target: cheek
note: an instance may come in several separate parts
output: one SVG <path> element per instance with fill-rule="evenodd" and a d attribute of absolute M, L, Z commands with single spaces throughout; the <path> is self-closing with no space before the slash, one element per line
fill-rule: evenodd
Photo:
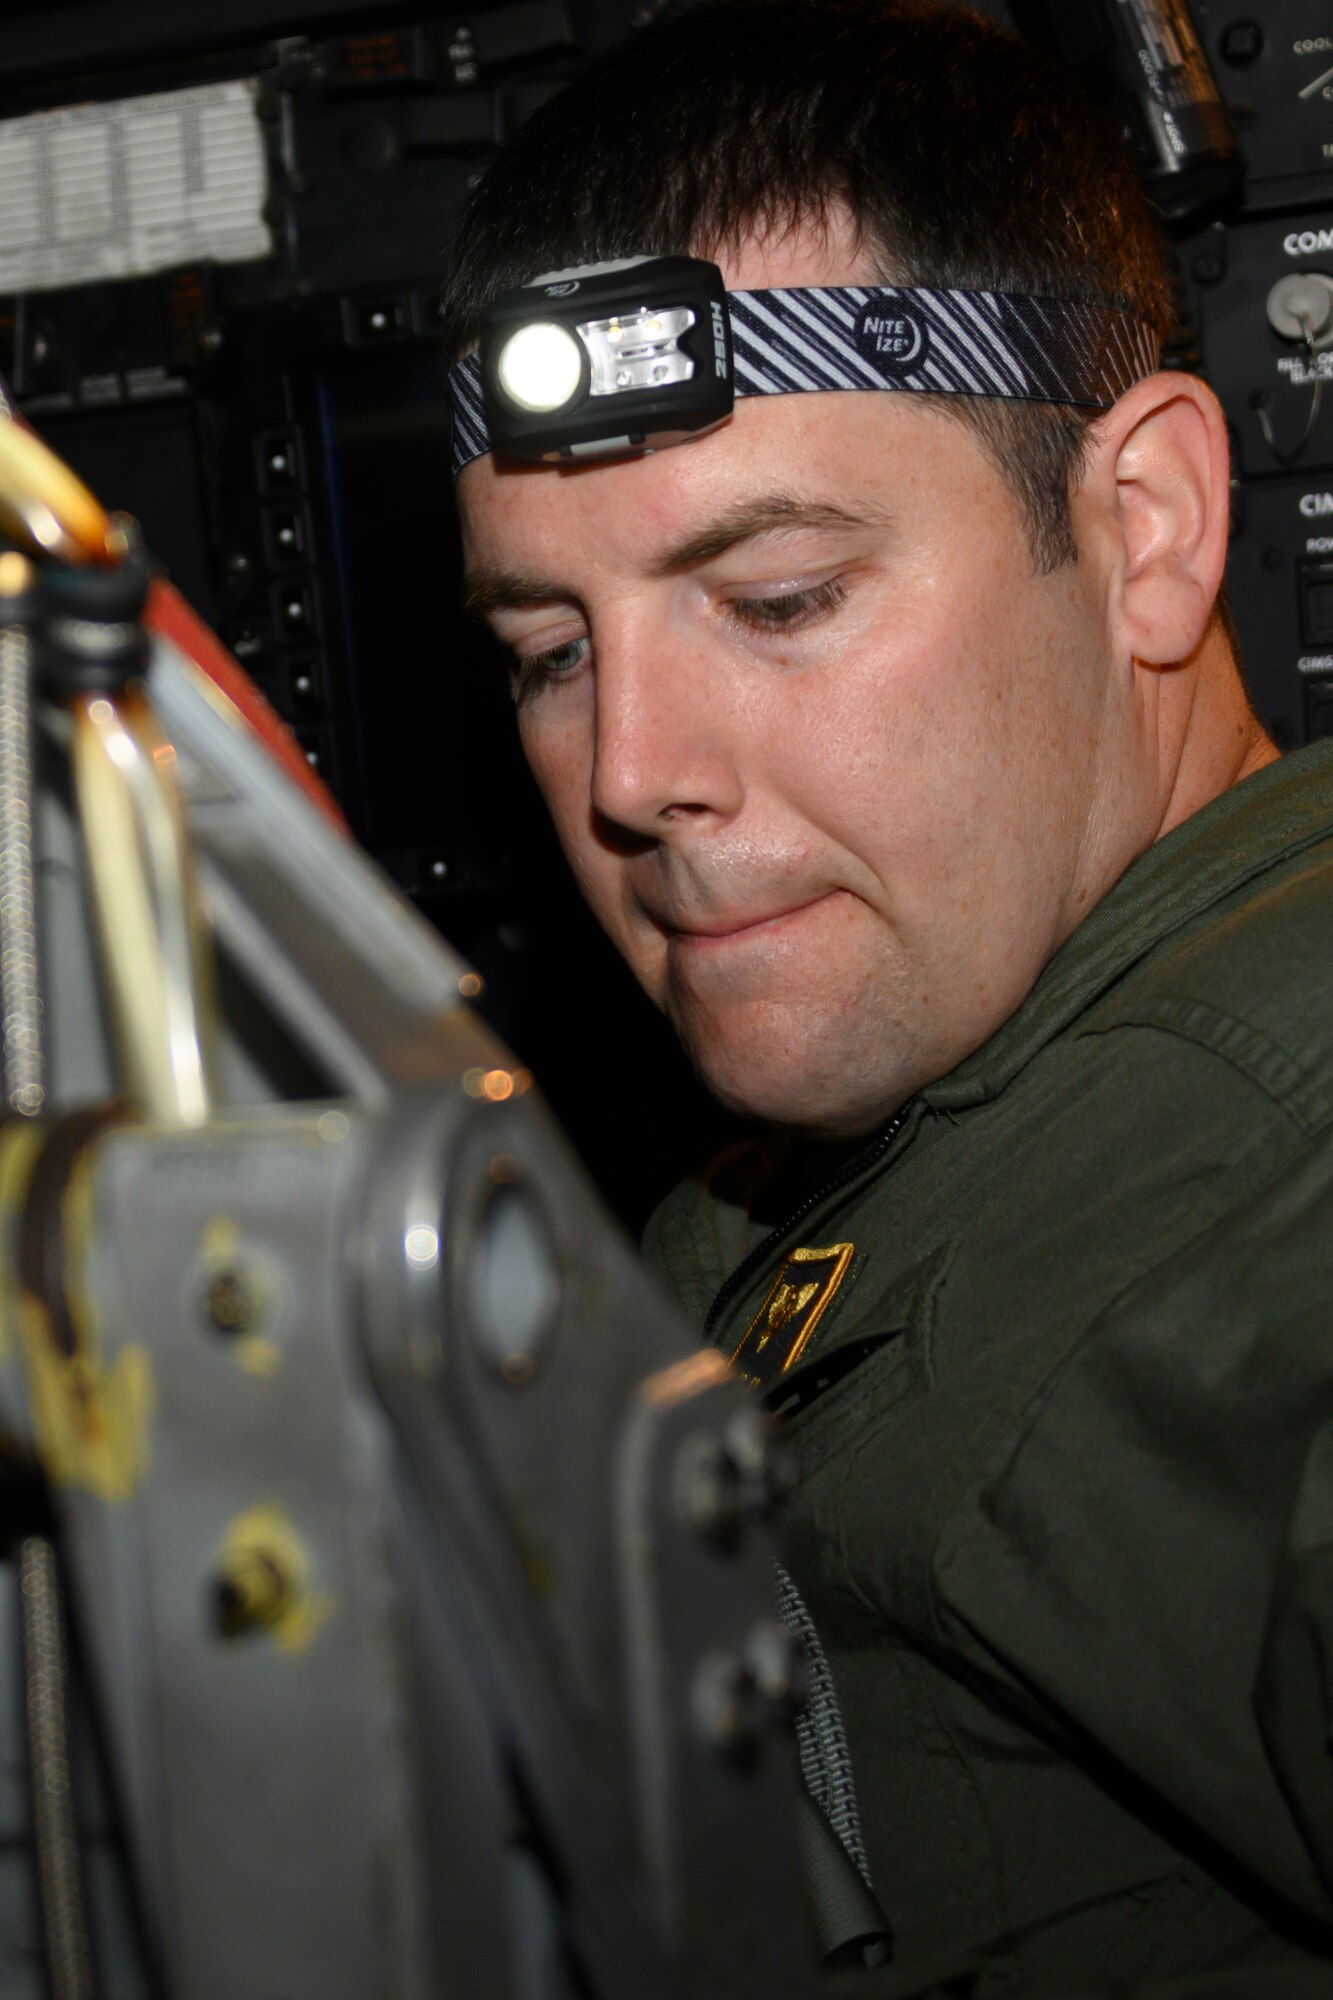
<path fill-rule="evenodd" d="M 955 813 L 977 695 L 963 685 L 962 665 L 942 635 L 920 627 L 885 643 L 847 648 L 832 673 L 792 686 L 794 696 L 779 730 L 769 738 L 769 767 L 779 791 L 799 814 L 864 860 L 873 861 L 882 844 L 909 851 L 946 833 L 952 808 Z"/>
<path fill-rule="evenodd" d="M 591 731 L 580 726 L 577 717 L 562 716 L 538 697 L 537 701 L 518 710 L 519 739 L 523 754 L 552 816 L 563 843 L 575 837 L 581 823 L 587 823 L 592 759 Z"/>
<path fill-rule="evenodd" d="M 1048 711 L 1068 701 L 1068 666 L 1051 631 L 1010 579 L 988 574 L 961 604 L 957 592 L 917 591 L 883 617 L 879 643 L 868 633 L 844 651 L 835 671 L 804 687 L 797 681 L 781 734 L 770 740 L 770 773 L 790 806 L 869 870 L 900 915 L 936 895 L 955 876 L 968 878 L 970 899 L 987 877 L 1003 878 L 1012 866 L 1021 823 L 1030 838 L 1041 815 L 1041 794 L 1064 793 L 1044 751 L 1053 734 Z"/>
<path fill-rule="evenodd" d="M 547 806 L 560 844 L 583 896 L 624 954 L 636 963 L 643 950 L 626 915 L 628 889 L 625 860 L 595 829 L 591 809 L 592 733 L 575 718 L 559 723 L 520 713 L 519 730 L 523 751 Z"/>

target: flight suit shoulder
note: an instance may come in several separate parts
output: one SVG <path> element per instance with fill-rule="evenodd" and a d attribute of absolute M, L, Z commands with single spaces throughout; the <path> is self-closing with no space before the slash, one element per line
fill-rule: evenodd
<path fill-rule="evenodd" d="M 1186 1038 L 1248 1077 L 1305 1132 L 1333 1122 L 1333 839 L 1288 857 L 1176 933 L 1107 992 L 1080 1024 L 1080 1034 L 1096 1035 L 1121 1027 L 1147 1028 Z"/>

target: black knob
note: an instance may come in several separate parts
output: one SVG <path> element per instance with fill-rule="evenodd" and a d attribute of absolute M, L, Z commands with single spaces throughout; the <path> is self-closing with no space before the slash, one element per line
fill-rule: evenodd
<path fill-rule="evenodd" d="M 1231 22 L 1222 33 L 1219 43 L 1220 52 L 1224 60 L 1233 67 L 1244 67 L 1257 60 L 1264 47 L 1264 36 L 1262 25 L 1248 18 Z"/>

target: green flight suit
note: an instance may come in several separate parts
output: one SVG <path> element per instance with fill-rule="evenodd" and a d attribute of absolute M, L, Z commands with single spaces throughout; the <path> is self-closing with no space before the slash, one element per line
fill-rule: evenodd
<path fill-rule="evenodd" d="M 1245 1964 L 1333 1962 L 1333 742 L 1289 756 L 1216 800 L 1141 856 L 1050 962 L 1023 1006 L 980 1050 L 910 1103 L 899 1125 L 750 1261 L 707 1332 L 746 1367 L 765 1341 L 768 1369 L 802 1349 L 769 1391 L 798 1455 L 800 1481 L 780 1524 L 783 1559 L 821 1635 L 846 1726 L 870 1870 L 903 1966 L 981 1965 L 980 1994 L 1078 1978 L 1084 1986 Z M 701 1323 L 725 1278 L 768 1237 L 782 1148 L 758 1144 L 670 1195 L 650 1224 L 646 1252 Z"/>

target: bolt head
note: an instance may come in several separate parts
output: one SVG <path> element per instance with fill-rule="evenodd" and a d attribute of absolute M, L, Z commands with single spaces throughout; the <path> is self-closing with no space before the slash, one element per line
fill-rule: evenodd
<path fill-rule="evenodd" d="M 776 1621 L 767 1621 L 754 1627 L 747 1639 L 743 1655 L 744 1666 L 765 1705 L 770 1722 L 784 1723 L 794 1718 L 807 1704 L 809 1688 L 809 1673 L 805 1651 L 798 1636 Z"/>
<path fill-rule="evenodd" d="M 734 1653 L 720 1652 L 707 1655 L 698 1665 L 691 1692 L 691 1711 L 698 1736 L 709 1746 L 729 1759 L 747 1765 L 752 1762 L 760 1747 L 766 1719 L 763 1700 L 745 1663 Z"/>
<path fill-rule="evenodd" d="M 756 1519 L 768 1519 L 795 1484 L 795 1457 L 773 1418 L 753 1403 L 748 1403 L 729 1420 L 725 1432 L 725 1444 L 741 1484 L 745 1511 Z"/>
<path fill-rule="evenodd" d="M 213 1269 L 206 1278 L 203 1295 L 203 1306 L 206 1317 L 217 1332 L 232 1339 L 251 1332 L 258 1320 L 260 1307 L 256 1287 L 243 1267 L 230 1264 Z"/>
<path fill-rule="evenodd" d="M 257 1548 L 239 1553 L 212 1581 L 213 1624 L 219 1637 L 232 1639 L 277 1623 L 291 1605 L 296 1585 L 285 1564 L 275 1552 Z"/>
<path fill-rule="evenodd" d="M 695 1533 L 728 1550 L 736 1546 L 743 1518 L 742 1482 L 732 1456 L 718 1438 L 705 1430 L 687 1434 L 679 1449 L 675 1467 L 675 1498 L 679 1516 Z"/>

